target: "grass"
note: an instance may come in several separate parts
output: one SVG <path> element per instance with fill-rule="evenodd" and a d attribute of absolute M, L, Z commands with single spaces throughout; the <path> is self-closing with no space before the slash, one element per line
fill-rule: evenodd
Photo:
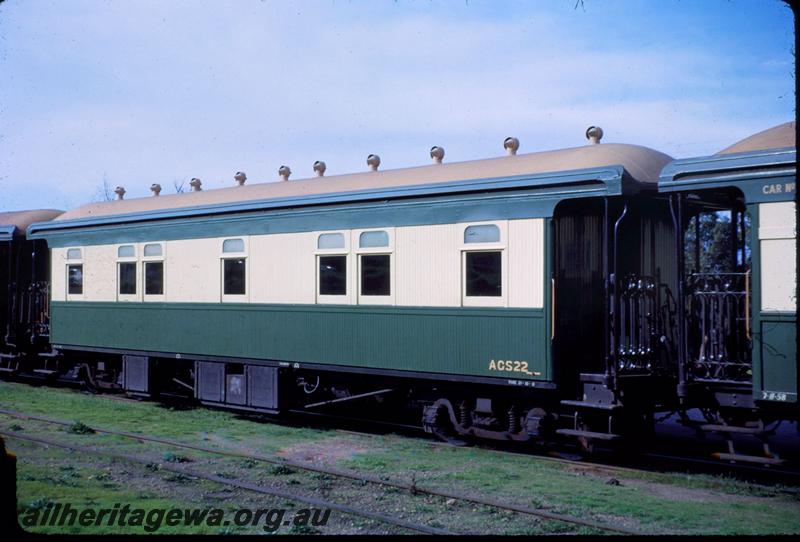
<path fill-rule="evenodd" d="M 241 418 L 232 413 L 203 409 L 168 409 L 149 402 L 122 402 L 62 389 L 38 388 L 0 381 L 0 408 L 70 420 L 77 411 L 82 419 L 72 427 L 103 427 L 149 434 L 209 447 L 267 454 L 281 452 L 286 456 L 308 444 L 325 451 L 327 444 L 361 450 L 342 459 L 327 458 L 328 464 L 413 483 L 420 487 L 449 490 L 635 528 L 654 534 L 800 534 L 800 498 L 779 488 L 764 487 L 724 477 L 632 471 L 585 471 L 572 465 L 529 456 L 480 449 L 432 445 L 431 441 L 394 435 L 364 435 L 305 427 L 293 427 Z M 177 454 L 174 449 L 147 443 L 149 467 L 120 467 L 85 470 L 78 461 L 62 452 L 58 461 L 29 461 L 28 453 L 37 458 L 33 445 L 20 454 L 19 487 L 20 503 L 25 506 L 44 506 L 51 501 L 79 503 L 92 498 L 104 503 L 120 502 L 187 503 L 197 507 L 207 493 L 215 496 L 210 502 L 241 503 L 250 496 L 159 469 L 159 464 L 192 462 L 222 476 L 261 480 L 261 484 L 287 486 L 337 498 L 341 502 L 366 504 L 385 512 L 467 532 L 518 534 L 599 534 L 591 529 L 519 515 L 507 515 L 492 508 L 413 495 L 398 489 L 343 481 L 333 476 L 240 458 L 223 459 L 193 452 L 191 457 Z M 70 429 L 60 437 L 122 451 L 132 449 L 130 439 Z M 44 434 L 53 427 L 32 421 L 25 421 L 24 434 Z M 366 527 L 350 518 L 341 532 L 361 532 Z M 17 421 L 0 416 L 0 424 L 12 430 Z M 163 531 L 219 534 L 223 527 L 200 531 Z M 620 484 L 608 483 L 613 476 Z"/>

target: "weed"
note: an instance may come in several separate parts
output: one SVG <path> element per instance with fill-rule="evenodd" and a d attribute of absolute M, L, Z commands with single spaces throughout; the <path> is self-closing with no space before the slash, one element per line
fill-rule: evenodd
<path fill-rule="evenodd" d="M 27 509 L 32 511 L 35 510 L 39 510 L 50 507 L 54 506 L 56 504 L 53 500 L 45 498 L 38 498 L 27 505 Z"/>
<path fill-rule="evenodd" d="M 307 525 L 293 525 L 290 530 L 290 534 L 301 535 L 308 535 L 319 534 L 319 531 Z"/>
<path fill-rule="evenodd" d="M 297 471 L 292 468 L 285 465 L 274 465 L 270 470 L 271 475 L 289 475 L 293 474 Z"/>
<path fill-rule="evenodd" d="M 176 463 L 185 463 L 192 462 L 191 458 L 170 452 L 165 452 L 163 455 L 163 459 L 165 462 Z"/>
<path fill-rule="evenodd" d="M 77 421 L 68 427 L 68 432 L 76 434 L 94 434 L 95 430 L 80 421 Z"/>
<path fill-rule="evenodd" d="M 191 482 L 192 480 L 191 478 L 181 473 L 174 473 L 164 477 L 165 481 L 173 483 L 184 484 Z"/>

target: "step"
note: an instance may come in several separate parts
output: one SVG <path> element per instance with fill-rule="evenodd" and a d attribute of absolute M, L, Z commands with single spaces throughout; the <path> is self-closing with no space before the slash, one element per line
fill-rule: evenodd
<path fill-rule="evenodd" d="M 562 400 L 561 404 L 566 406 L 570 406 L 582 408 L 593 409 L 610 410 L 614 410 L 621 409 L 622 405 L 617 404 L 597 403 L 586 402 L 582 401 L 568 400 Z"/>
<path fill-rule="evenodd" d="M 721 453 L 715 453 L 711 455 L 717 459 L 735 462 L 741 462 L 762 464 L 769 465 L 780 465 L 784 463 L 784 460 L 778 458 L 774 458 L 763 456 L 756 456 L 739 454 Z"/>
<path fill-rule="evenodd" d="M 42 369 L 34 369 L 33 372 L 36 373 L 46 375 L 50 375 L 55 374 L 59 371 L 52 370 Z"/>
<path fill-rule="evenodd" d="M 604 383 L 607 377 L 605 374 L 581 373 L 579 378 L 580 382 L 585 382 Z"/>
<path fill-rule="evenodd" d="M 734 426 L 710 424 L 700 425 L 700 429 L 706 431 L 712 431 L 728 433 L 753 434 L 760 434 L 764 433 L 763 428 Z"/>
<path fill-rule="evenodd" d="M 601 433 L 571 429 L 560 429 L 555 432 L 561 435 L 579 437 L 583 437 L 593 439 L 610 441 L 611 440 L 616 440 L 622 438 L 621 435 L 606 433 Z"/>

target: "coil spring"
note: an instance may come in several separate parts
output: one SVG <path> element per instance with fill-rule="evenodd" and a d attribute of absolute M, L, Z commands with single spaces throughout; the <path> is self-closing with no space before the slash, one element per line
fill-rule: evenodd
<path fill-rule="evenodd" d="M 468 406 L 466 402 L 461 402 L 459 406 L 459 422 L 462 427 L 467 427 L 469 424 L 469 411 Z"/>
<path fill-rule="evenodd" d="M 511 406 L 508 412 L 508 431 L 511 433 L 518 433 L 520 429 L 519 426 L 519 419 L 516 410 L 514 406 Z"/>

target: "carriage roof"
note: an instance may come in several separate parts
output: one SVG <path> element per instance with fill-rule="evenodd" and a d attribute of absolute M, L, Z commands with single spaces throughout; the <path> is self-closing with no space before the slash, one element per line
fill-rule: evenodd
<path fill-rule="evenodd" d="M 761 150 L 787 148 L 796 146 L 796 126 L 794 120 L 754 134 L 733 144 L 715 154 L 722 155 L 747 152 L 752 152 Z"/>
<path fill-rule="evenodd" d="M 338 202 L 357 200 L 379 192 L 382 197 L 405 197 L 418 195 L 423 187 L 442 193 L 459 190 L 459 182 L 529 176 L 536 176 L 540 185 L 548 184 L 547 174 L 615 167 L 623 167 L 626 175 L 636 183 L 656 183 L 662 167 L 672 159 L 663 153 L 641 146 L 607 143 L 559 150 L 445 164 L 438 164 L 391 170 L 377 171 L 276 182 L 257 183 L 226 188 L 88 204 L 66 212 L 54 222 L 59 223 L 79 221 L 97 223 L 112 217 L 127 216 L 134 220 L 143 215 L 169 217 L 172 211 L 178 212 L 198 208 L 213 210 L 245 203 L 291 201 L 292 205 L 312 204 L 334 199 Z"/>
<path fill-rule="evenodd" d="M 796 161 L 795 122 L 787 122 L 748 137 L 720 151 L 714 155 L 676 160 L 667 165 L 662 172 L 658 188 L 660 192 L 666 192 L 731 187 L 741 190 L 747 202 L 785 201 L 794 199 L 796 192 Z"/>
<path fill-rule="evenodd" d="M 7 241 L 12 239 L 15 235 L 24 233 L 28 226 L 32 223 L 50 221 L 62 213 L 62 211 L 49 209 L 42 209 L 40 210 L 30 210 L 10 212 L 0 212 L 0 241 Z"/>

